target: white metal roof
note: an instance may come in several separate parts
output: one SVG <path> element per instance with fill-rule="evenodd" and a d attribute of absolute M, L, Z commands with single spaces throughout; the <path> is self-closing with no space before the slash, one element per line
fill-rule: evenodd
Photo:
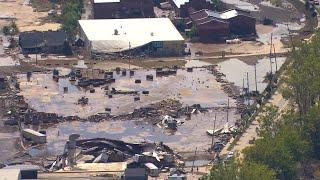
<path fill-rule="evenodd" d="M 222 19 L 228 19 L 238 16 L 238 14 L 237 10 L 229 10 L 231 11 L 227 11 L 225 12 L 220 14 L 220 15 Z"/>
<path fill-rule="evenodd" d="M 92 48 L 98 51 L 107 52 L 118 52 L 142 46 L 151 42 L 158 41 L 185 41 L 181 35 L 172 23 L 168 18 L 140 18 L 138 19 L 105 19 L 83 20 L 79 20 L 79 23 L 82 29 L 89 41 L 91 41 Z M 117 34 L 114 32 L 117 31 Z"/>
<path fill-rule="evenodd" d="M 120 2 L 120 0 L 94 0 L 94 3 L 107 3 Z"/>
<path fill-rule="evenodd" d="M 238 14 L 237 10 L 233 10 L 235 9 L 227 11 L 226 11 L 222 13 L 214 12 L 215 11 L 206 10 L 206 12 L 208 15 L 209 16 L 221 19 L 228 19 L 238 16 Z"/>
<path fill-rule="evenodd" d="M 180 6 L 182 5 L 190 1 L 191 0 L 173 0 L 173 1 L 178 8 L 182 7 Z M 205 1 L 211 2 L 211 0 L 207 0 Z"/>

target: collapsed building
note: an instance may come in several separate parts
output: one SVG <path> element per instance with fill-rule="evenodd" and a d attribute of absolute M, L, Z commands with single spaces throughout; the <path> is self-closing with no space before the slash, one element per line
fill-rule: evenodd
<path fill-rule="evenodd" d="M 129 0 L 92 0 L 93 8 L 93 13 L 94 19 L 112 19 L 117 18 L 115 19 L 122 18 L 148 18 L 155 17 L 154 11 L 153 8 L 154 5 L 153 0 L 133 0 L 135 1 Z"/>
<path fill-rule="evenodd" d="M 198 32 L 199 38 L 201 42 L 206 42 L 224 40 L 229 38 L 234 35 L 245 36 L 256 36 L 256 30 L 255 25 L 257 20 L 249 14 L 251 13 L 246 11 L 235 9 L 228 10 L 220 13 L 206 9 L 202 9 L 202 10 L 190 13 L 190 21 L 186 23 L 189 28 L 195 26 Z"/>
<path fill-rule="evenodd" d="M 69 47 L 66 32 L 62 31 L 46 31 L 42 32 L 38 31 L 31 31 L 29 32 L 22 32 L 19 36 L 19 44 L 21 48 L 23 54 L 42 53 L 64 54 L 69 50 Z"/>
<path fill-rule="evenodd" d="M 71 167 L 79 167 L 92 164 L 97 166 L 97 163 L 103 164 L 110 163 L 123 162 L 125 167 L 144 167 L 146 163 L 151 163 L 160 169 L 166 167 L 175 167 L 179 163 L 183 163 L 180 159 L 181 157 L 173 152 L 174 151 L 167 146 L 162 143 L 127 143 L 122 141 L 103 138 L 87 139 L 76 139 L 80 136 L 76 134 L 71 134 L 66 144 L 63 154 L 58 156 L 56 160 L 46 167 L 50 171 L 54 171 L 58 170 L 63 169 L 68 166 Z"/>
<path fill-rule="evenodd" d="M 188 17 L 190 9 L 192 11 L 197 11 L 203 9 L 207 9 L 214 10 L 214 5 L 213 5 L 211 0 L 170 0 L 170 3 L 172 7 L 173 7 L 176 14 L 176 16 L 183 17 L 183 18 Z"/>
<path fill-rule="evenodd" d="M 84 40 L 85 48 L 92 57 L 102 56 L 108 54 L 122 53 L 129 52 L 132 54 L 144 54 L 150 56 L 176 56 L 183 55 L 184 51 L 184 39 L 172 23 L 168 18 L 142 18 L 138 19 L 115 19 L 93 20 L 78 20 L 81 28 L 81 35 Z"/>

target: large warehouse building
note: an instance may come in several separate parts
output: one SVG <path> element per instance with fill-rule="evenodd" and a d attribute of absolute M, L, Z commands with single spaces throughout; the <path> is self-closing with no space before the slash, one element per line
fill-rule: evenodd
<path fill-rule="evenodd" d="M 81 35 L 85 42 L 85 46 L 92 57 L 96 54 L 109 54 L 130 52 L 141 53 L 151 56 L 176 56 L 184 54 L 184 39 L 172 23 L 168 18 L 141 18 L 137 19 L 110 19 L 88 20 L 78 20 L 81 28 Z"/>

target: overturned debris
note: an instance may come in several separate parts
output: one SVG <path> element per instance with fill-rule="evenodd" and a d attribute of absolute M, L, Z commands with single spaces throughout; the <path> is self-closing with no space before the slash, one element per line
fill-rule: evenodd
<path fill-rule="evenodd" d="M 31 141 L 37 144 L 42 144 L 46 143 L 46 135 L 39 132 L 35 131 L 31 129 L 23 129 L 21 133 L 22 133 L 22 136 L 26 139 Z"/>

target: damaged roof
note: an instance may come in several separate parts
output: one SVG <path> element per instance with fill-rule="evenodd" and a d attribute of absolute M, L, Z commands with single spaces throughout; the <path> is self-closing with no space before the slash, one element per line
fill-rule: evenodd
<path fill-rule="evenodd" d="M 19 44 L 21 47 L 22 48 L 37 48 L 45 46 L 59 46 L 64 44 L 67 40 L 67 34 L 63 31 L 48 31 L 42 32 L 36 31 L 33 31 L 29 32 L 22 32 L 19 36 Z"/>
<path fill-rule="evenodd" d="M 217 22 L 224 23 L 228 23 L 230 19 L 234 18 L 238 16 L 243 16 L 251 18 L 255 18 L 251 16 L 250 17 L 250 12 L 245 11 L 236 9 L 232 9 L 222 12 L 218 12 L 206 9 L 202 9 L 202 10 L 197 11 L 190 14 L 190 18 L 197 24 L 202 24 L 213 21 L 213 20 Z"/>

